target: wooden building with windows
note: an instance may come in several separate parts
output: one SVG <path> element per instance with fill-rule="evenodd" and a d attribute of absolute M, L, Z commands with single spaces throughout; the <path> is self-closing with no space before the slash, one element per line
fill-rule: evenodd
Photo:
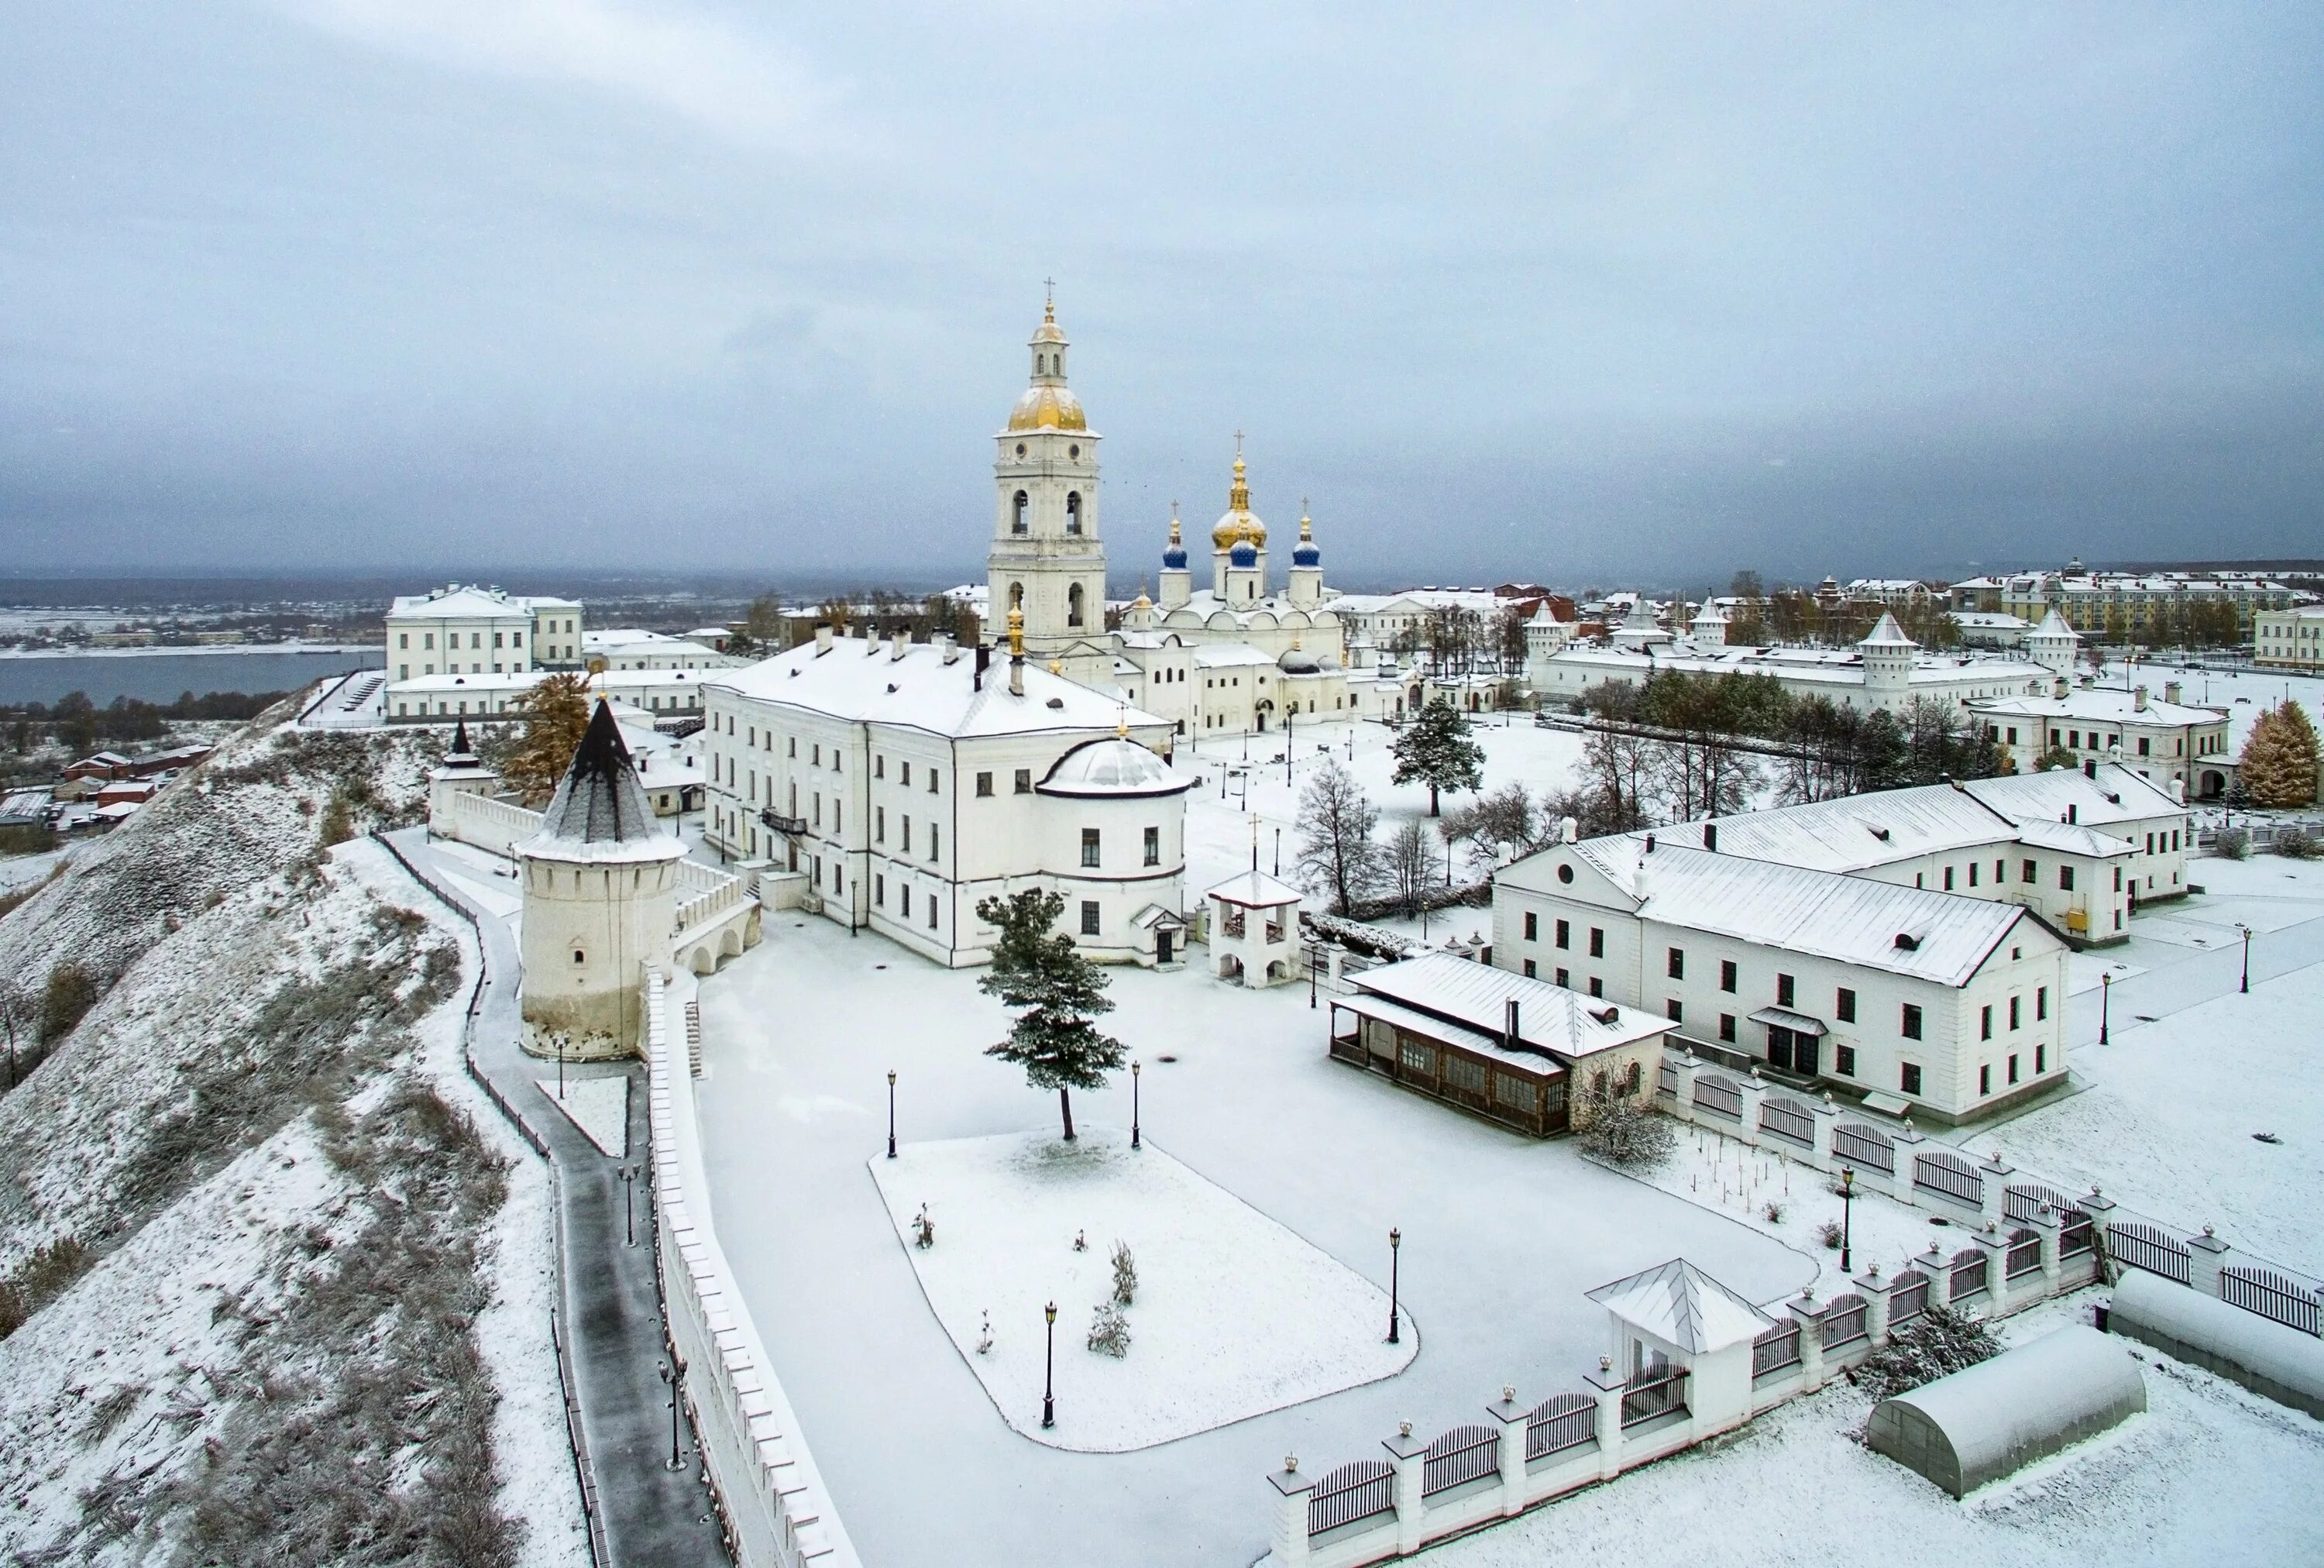
<path fill-rule="evenodd" d="M 1414 1091 L 1537 1138 L 1586 1125 L 1592 1094 L 1650 1095 L 1657 1080 L 1665 1037 L 1673 1024 L 1635 1007 L 1613 1003 L 1451 955 L 1432 954 L 1350 976 L 1355 993 L 1333 1000 L 1330 1051 L 1333 1057 L 1392 1079 Z"/>

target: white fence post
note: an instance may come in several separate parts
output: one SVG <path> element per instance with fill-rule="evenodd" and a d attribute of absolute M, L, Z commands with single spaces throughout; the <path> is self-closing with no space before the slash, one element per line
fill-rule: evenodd
<path fill-rule="evenodd" d="M 1600 1370 L 1586 1375 L 1597 1400 L 1595 1425 L 1600 1461 L 1600 1478 L 1611 1479 L 1620 1473 L 1622 1439 L 1621 1409 L 1626 1381 L 1613 1368 L 1610 1358 L 1601 1357 Z"/>
<path fill-rule="evenodd" d="M 1852 1289 L 1866 1301 L 1866 1325 L 1868 1344 L 1873 1351 L 1884 1348 L 1889 1340 L 1892 1279 L 1884 1277 L 1877 1261 L 1870 1264 L 1865 1273 L 1851 1281 Z"/>
<path fill-rule="evenodd" d="M 1809 1294 L 1804 1291 L 1799 1299 L 1789 1304 L 1787 1310 L 1799 1326 L 1802 1382 L 1802 1393 L 1813 1392 L 1823 1385 L 1825 1379 L 1822 1333 L 1824 1309 L 1817 1306 Z"/>
<path fill-rule="evenodd" d="M 2199 1292 L 2215 1297 L 2222 1296 L 2222 1274 L 2231 1250 L 2229 1244 L 2217 1238 L 2211 1226 L 2207 1224 L 2200 1234 L 2187 1239 L 2190 1263 L 2189 1285 Z"/>
<path fill-rule="evenodd" d="M 1393 1469 L 1393 1490 L 1397 1525 L 1399 1555 L 1417 1552 L 1423 1543 L 1425 1470 L 1426 1444 L 1413 1434 L 1411 1422 L 1402 1423 L 1397 1435 L 1383 1442 Z"/>
<path fill-rule="evenodd" d="M 1277 1496 L 1271 1545 L 1272 1560 L 1286 1568 L 1309 1561 L 1309 1495 L 1314 1484 L 1297 1471 L 1296 1455 L 1286 1455 L 1282 1470 L 1270 1474 L 1268 1479 Z"/>
<path fill-rule="evenodd" d="M 1504 1386 L 1500 1400 L 1488 1407 L 1489 1413 L 1499 1425 L 1499 1468 L 1503 1488 L 1502 1510 L 1504 1517 L 1515 1517 L 1525 1506 L 1526 1446 L 1530 1410 L 1517 1404 L 1514 1387 Z"/>

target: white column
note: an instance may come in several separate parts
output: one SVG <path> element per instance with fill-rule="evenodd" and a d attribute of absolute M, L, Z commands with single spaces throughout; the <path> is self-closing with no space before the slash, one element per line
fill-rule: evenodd
<path fill-rule="evenodd" d="M 1287 1567 L 1308 1562 L 1309 1494 L 1314 1484 L 1297 1471 L 1296 1455 L 1286 1455 L 1283 1468 L 1268 1477 L 1276 1495 L 1276 1508 L 1270 1541 L 1272 1560 Z"/>
<path fill-rule="evenodd" d="M 1512 1517 L 1525 1508 L 1526 1450 L 1530 1409 L 1516 1404 L 1514 1387 L 1504 1386 L 1501 1399 L 1487 1407 L 1499 1432 L 1499 1461 L 1502 1487 L 1502 1514 Z"/>
<path fill-rule="evenodd" d="M 2216 1297 L 2221 1295 L 2222 1274 L 2231 1250 L 2229 1244 L 2217 1238 L 2211 1226 L 2206 1224 L 2200 1234 L 2188 1239 L 2190 1256 L 2190 1286 L 2200 1293 Z"/>
<path fill-rule="evenodd" d="M 1621 1407 L 1625 1383 L 1609 1357 L 1601 1357 L 1600 1370 L 1586 1375 L 1597 1402 L 1595 1423 L 1600 1455 L 1600 1478 L 1610 1479 L 1620 1473 L 1622 1440 Z"/>
<path fill-rule="evenodd" d="M 1410 1422 L 1402 1423 L 1397 1435 L 1383 1442 L 1394 1471 L 1394 1498 L 1398 1526 L 1398 1554 L 1409 1554 L 1419 1550 L 1423 1540 L 1425 1466 L 1426 1444 L 1413 1435 Z"/>
<path fill-rule="evenodd" d="M 1825 1380 L 1823 1348 L 1821 1334 L 1825 1309 L 1815 1305 L 1811 1297 L 1803 1293 L 1800 1298 L 1789 1304 L 1786 1310 L 1800 1327 L 1800 1346 L 1802 1368 L 1802 1393 L 1812 1392 L 1821 1388 Z"/>

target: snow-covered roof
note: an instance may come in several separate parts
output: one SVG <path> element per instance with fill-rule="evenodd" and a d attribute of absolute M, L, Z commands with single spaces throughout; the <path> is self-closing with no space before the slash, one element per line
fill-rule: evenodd
<path fill-rule="evenodd" d="M 2136 693 L 2115 687 L 2073 687 L 2065 696 L 2018 696 L 1972 701 L 1971 707 L 1981 715 L 2015 715 L 2163 726 L 2226 724 L 2228 717 L 2223 709 L 2151 699 L 2140 707 Z"/>
<path fill-rule="evenodd" d="M 1956 611 L 1950 616 L 1958 625 L 1965 629 L 1976 628 L 1995 631 L 2026 630 L 2026 623 L 2017 616 L 2001 612 Z"/>
<path fill-rule="evenodd" d="M 1354 995 L 1334 999 L 1333 1005 L 1364 1018 L 1373 1019 L 1443 1045 L 1450 1045 L 1500 1063 L 1542 1080 L 1563 1078 L 1569 1068 L 1554 1056 L 1536 1051 L 1508 1048 L 1501 1037 L 1473 1028 L 1379 996 L 1360 992 Z"/>
<path fill-rule="evenodd" d="M 1773 674 L 1798 685 L 1827 685 L 1836 689 L 1864 685 L 1865 670 L 1859 648 L 1831 649 L 1788 646 L 1737 645 L 1711 647 L 1682 642 L 1670 647 L 1570 644 L 1545 661 L 1554 667 L 1585 667 L 1640 682 L 1658 669 L 1699 673 Z M 2018 683 L 2046 682 L 2053 678 L 2047 668 L 2016 657 L 1971 653 L 1937 655 L 1923 650 L 1913 654 L 1909 682 L 1921 685 L 1954 685 L 1965 679 Z"/>
<path fill-rule="evenodd" d="M 1603 1306 L 1619 1321 L 1673 1345 L 1689 1355 L 1702 1355 L 1754 1340 L 1775 1324 L 1758 1307 L 1684 1259 L 1674 1259 L 1665 1264 L 1590 1291 L 1587 1297 Z"/>
<path fill-rule="evenodd" d="M 586 631 L 582 634 L 582 644 L 585 650 L 592 652 L 605 649 L 650 642 L 673 642 L 678 640 L 668 634 L 638 628 L 611 628 Z"/>
<path fill-rule="evenodd" d="M 543 814 L 540 830 L 519 846 L 521 853 L 551 859 L 622 862 L 682 858 L 687 852 L 682 840 L 660 831 L 634 770 L 610 705 L 598 703 L 567 770 Z"/>
<path fill-rule="evenodd" d="M 1858 647 L 1880 647 L 1915 648 L 1919 645 L 1906 635 L 1892 613 L 1884 611 L 1873 628 L 1858 643 Z"/>
<path fill-rule="evenodd" d="M 2137 845 L 2085 825 L 2035 819 L 2016 826 L 2016 842 L 2033 847 L 2101 859 L 2118 858 L 2135 854 Z"/>
<path fill-rule="evenodd" d="M 2186 807 L 2157 785 L 2125 765 L 2101 761 L 2089 772 L 2066 768 L 1964 781 L 1963 788 L 1987 807 L 2015 823 L 2061 821 L 2070 814 L 2080 825 L 2105 826 L 2116 823 L 2142 822 L 2162 816 L 2184 816 Z"/>
<path fill-rule="evenodd" d="M 462 691 L 527 691 L 549 678 L 550 671 L 537 669 L 495 672 L 444 673 L 390 682 L 386 689 L 391 694 L 426 694 Z M 622 669 L 599 671 L 586 678 L 592 689 L 606 687 L 627 688 L 687 687 L 699 686 L 717 671 L 700 669 Z"/>
<path fill-rule="evenodd" d="M 1239 873 L 1206 890 L 1204 896 L 1246 908 L 1270 908 L 1299 902 L 1305 896 L 1301 890 L 1254 868 Z"/>
<path fill-rule="evenodd" d="M 1231 668 L 1276 665 L 1276 658 L 1251 645 L 1241 643 L 1213 643 L 1198 646 L 1194 653 L 1194 661 L 1197 668 Z"/>
<path fill-rule="evenodd" d="M 1712 819 L 1718 849 L 1724 853 L 1836 872 L 1851 872 L 1917 856 L 2015 838 L 2015 825 L 1965 792 L 1941 784 L 1865 794 L 1776 807 Z M 1651 830 L 1660 844 L 1701 844 L 1702 822 Z M 1642 830 L 1626 836 L 1642 846 L 1649 833 Z"/>
<path fill-rule="evenodd" d="M 2113 1425 L 2147 1406 L 2144 1380 L 2123 1339 L 2075 1323 L 1994 1358 L 1894 1397 L 1877 1407 L 1867 1432 L 1871 1445 L 1920 1471 L 1958 1497 L 2014 1472 L 2024 1465 Z M 1900 1419 L 1900 1409 L 1918 1414 L 1918 1424 Z"/>
<path fill-rule="evenodd" d="M 1074 730 L 1114 731 L 1120 722 L 1135 730 L 1169 730 L 1168 722 L 1121 703 L 1120 698 L 1052 673 L 1030 657 L 1022 667 L 1023 696 L 1011 694 L 1010 659 L 1005 651 L 996 652 L 977 689 L 974 650 L 927 643 L 907 644 L 899 655 L 890 641 L 836 638 L 827 650 L 812 641 L 742 669 L 677 673 L 696 674 L 706 687 L 733 693 L 741 697 L 856 722 L 888 724 L 962 739 Z"/>
<path fill-rule="evenodd" d="M 1148 748 L 1123 736 L 1086 741 L 1065 753 L 1035 788 L 1039 794 L 1067 797 L 1148 797 L 1182 793 L 1198 782 L 1195 775 L 1175 773 L 1165 761 Z"/>
<path fill-rule="evenodd" d="M 1507 1032 L 1508 1001 L 1518 1003 L 1517 1041 L 1571 1060 L 1668 1031 L 1672 1022 L 1636 1007 L 1622 1007 L 1510 971 L 1441 953 L 1423 955 L 1349 977 L 1359 992 L 1380 996 L 1456 1022 L 1498 1039 Z"/>
<path fill-rule="evenodd" d="M 2078 641 L 2080 636 L 2064 618 L 2057 606 L 2053 604 L 2048 609 L 2043 619 L 2034 630 L 2033 635 L 2044 638 L 2063 638 Z"/>
<path fill-rule="evenodd" d="M 396 596 L 392 602 L 387 619 L 456 619 L 528 616 L 540 610 L 579 609 L 576 601 L 552 597 L 512 595 L 501 590 L 471 586 L 454 585 L 422 595 Z"/>

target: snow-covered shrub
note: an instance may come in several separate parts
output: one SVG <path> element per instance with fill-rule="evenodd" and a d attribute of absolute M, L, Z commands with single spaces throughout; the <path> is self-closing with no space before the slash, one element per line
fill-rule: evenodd
<path fill-rule="evenodd" d="M 2250 850 L 2250 835 L 2247 829 L 2241 827 L 2227 827 L 2219 831 L 2215 839 L 2214 853 L 2217 857 L 2237 861 L 2247 859 Z"/>
<path fill-rule="evenodd" d="M 927 1213 L 927 1207 L 923 1204 L 912 1222 L 915 1246 L 923 1250 L 933 1247 L 935 1236 L 932 1218 Z"/>
<path fill-rule="evenodd" d="M 1126 1356 L 1131 1342 L 1131 1332 L 1127 1315 L 1116 1302 L 1109 1300 L 1097 1305 L 1086 1342 L 1089 1351 L 1119 1359 Z"/>
<path fill-rule="evenodd" d="M 1932 1301 L 1921 1316 L 1893 1334 L 1890 1343 L 1847 1372 L 1850 1379 L 1877 1400 L 1891 1397 L 1994 1357 L 2001 1349 L 1982 1321 Z"/>
<path fill-rule="evenodd" d="M 100 990 L 97 981 L 79 963 L 69 959 L 55 965 L 49 973 L 40 1005 L 39 1042 L 44 1050 L 71 1032 L 99 998 Z"/>
<path fill-rule="evenodd" d="M 1840 1222 L 1828 1220 L 1821 1222 L 1817 1229 L 1818 1238 L 1826 1249 L 1836 1250 L 1842 1247 L 1844 1233 Z"/>
<path fill-rule="evenodd" d="M 1766 1221 L 1772 1223 L 1781 1223 L 1784 1216 L 1784 1207 L 1781 1203 L 1770 1202 L 1763 1205 L 1762 1213 Z"/>
<path fill-rule="evenodd" d="M 2287 826 L 2280 829 L 2274 839 L 2273 851 L 2279 856 L 2301 861 L 2315 860 L 2324 850 L 2318 835 L 2303 827 Z"/>
<path fill-rule="evenodd" d="M 67 1237 L 33 1250 L 17 1268 L 0 1279 L 0 1340 L 8 1336 L 45 1303 L 66 1289 L 96 1259 L 76 1238 Z"/>
<path fill-rule="evenodd" d="M 1125 1307 L 1132 1304 L 1139 1280 L 1135 1259 L 1125 1242 L 1117 1240 L 1111 1254 L 1111 1264 L 1113 1277 L 1113 1301 Z"/>
<path fill-rule="evenodd" d="M 1582 1097 L 1576 1121 L 1581 1139 L 1586 1151 L 1619 1167 L 1652 1167 L 1665 1160 L 1676 1142 L 1670 1120 L 1654 1110 L 1646 1098 L 1593 1089 Z"/>

